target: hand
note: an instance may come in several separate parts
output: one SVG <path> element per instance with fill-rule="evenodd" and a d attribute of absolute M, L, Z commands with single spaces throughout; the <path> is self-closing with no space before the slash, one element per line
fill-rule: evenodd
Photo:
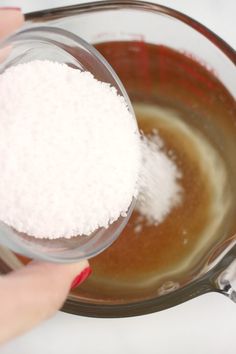
<path fill-rule="evenodd" d="M 0 343 L 1 343 L 30 329 L 37 324 L 51 316 L 57 310 L 61 307 L 71 287 L 76 287 L 90 275 L 91 271 L 87 261 L 83 261 L 77 264 L 54 264 L 39 262 L 32 262 L 26 266 L 5 276 L 0 276 Z"/>
<path fill-rule="evenodd" d="M 21 269 L 4 276 L 0 276 L 0 343 L 1 343 L 28 330 L 51 315 L 62 306 L 71 287 L 76 287 L 90 275 L 91 271 L 88 262 L 85 260 L 75 264 L 54 264 L 38 262 L 33 262 Z M 24 18 L 20 10 L 16 9 L 6 8 L 0 9 L 0 37 L 3 38 L 19 28 L 23 24 Z"/>

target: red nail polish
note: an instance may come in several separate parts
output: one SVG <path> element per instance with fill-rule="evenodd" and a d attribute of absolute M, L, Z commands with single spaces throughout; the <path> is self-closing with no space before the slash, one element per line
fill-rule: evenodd
<path fill-rule="evenodd" d="M 73 281 L 71 285 L 71 289 L 73 289 L 80 285 L 83 282 L 89 277 L 92 272 L 92 271 L 91 267 L 88 267 L 86 268 L 77 276 L 76 277 Z"/>
<path fill-rule="evenodd" d="M 21 11 L 21 8 L 19 7 L 0 7 L 0 10 L 10 10 L 17 11 Z"/>

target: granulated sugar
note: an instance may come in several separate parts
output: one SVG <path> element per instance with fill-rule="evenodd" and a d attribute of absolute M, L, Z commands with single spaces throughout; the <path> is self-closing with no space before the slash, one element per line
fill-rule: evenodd
<path fill-rule="evenodd" d="M 179 181 L 181 174 L 175 163 L 163 150 L 164 143 L 156 133 L 149 137 L 143 136 L 141 145 L 142 147 L 142 167 L 140 177 L 140 187 L 136 209 L 140 214 L 136 227 L 136 232 L 140 232 L 142 228 L 141 223 L 144 217 L 148 224 L 154 224 L 156 225 L 164 221 L 164 220 L 171 210 L 180 203 L 182 191 Z"/>
<path fill-rule="evenodd" d="M 115 89 L 94 79 L 90 73 L 73 69 L 64 64 L 46 61 L 32 61 L 32 62 L 11 67 L 0 76 L 0 220 L 20 231 L 41 238 L 70 237 L 76 235 L 88 235 L 100 227 L 107 227 L 111 221 L 117 220 L 120 215 L 125 215 L 133 197 L 137 195 L 137 182 L 140 163 L 140 138 L 135 121 L 129 111 L 123 98 L 118 95 Z"/>

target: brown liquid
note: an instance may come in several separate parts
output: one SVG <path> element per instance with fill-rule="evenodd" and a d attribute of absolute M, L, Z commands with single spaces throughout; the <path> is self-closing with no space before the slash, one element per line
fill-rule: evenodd
<path fill-rule="evenodd" d="M 185 284 L 200 272 L 213 246 L 236 231 L 236 226 L 233 217 L 236 208 L 232 206 L 231 194 L 236 192 L 236 166 L 232 152 L 236 150 L 236 128 L 234 119 L 235 103 L 227 91 L 213 75 L 194 60 L 166 47 L 134 42 L 115 42 L 96 45 L 97 49 L 107 58 L 118 74 L 126 88 L 131 99 L 136 105 L 136 112 L 140 128 L 148 135 L 155 127 L 165 142 L 166 151 L 174 151 L 176 162 L 183 173 L 181 183 L 184 189 L 184 197 L 181 205 L 172 210 L 164 222 L 157 226 L 148 226 L 143 223 L 141 232 L 135 232 L 138 214 L 133 214 L 129 223 L 119 238 L 110 248 L 90 261 L 94 272 L 92 277 L 74 293 L 85 301 L 119 303 L 139 300 L 160 295 Z M 181 125 L 189 127 L 193 135 L 187 133 L 173 124 L 166 124 L 165 112 L 174 123 L 180 118 Z M 206 150 L 199 151 L 205 144 Z M 204 155 L 210 159 L 204 161 Z M 210 161 L 211 168 L 207 168 Z M 172 111 L 168 112 L 169 107 Z M 197 137 L 198 141 L 193 140 Z"/>
<path fill-rule="evenodd" d="M 135 107 L 140 128 L 148 135 L 156 127 L 164 141 L 167 153 L 172 150 L 176 162 L 183 174 L 181 182 L 184 191 L 182 204 L 172 210 L 164 222 L 157 226 L 147 226 L 144 222 L 141 232 L 136 232 L 138 214 L 134 213 L 122 234 L 112 246 L 90 261 L 94 274 L 80 287 L 72 293 L 81 300 L 104 303 L 117 303 L 130 302 L 158 296 L 186 284 L 202 270 L 214 246 L 236 232 L 236 204 L 231 196 L 236 194 L 236 135 L 235 102 L 228 92 L 214 75 L 193 59 L 166 47 L 137 42 L 112 42 L 97 45 L 97 49 L 106 57 L 121 79 Z"/>

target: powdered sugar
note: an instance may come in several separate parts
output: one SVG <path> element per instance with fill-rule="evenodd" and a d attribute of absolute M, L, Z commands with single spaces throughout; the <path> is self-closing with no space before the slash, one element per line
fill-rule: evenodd
<path fill-rule="evenodd" d="M 156 133 L 149 137 L 142 136 L 142 167 L 140 177 L 140 189 L 138 199 L 136 206 L 137 211 L 146 219 L 149 224 L 158 224 L 162 222 L 172 209 L 174 207 L 178 205 L 181 199 L 182 190 L 179 181 L 181 174 L 175 163 L 163 150 L 164 143 Z M 141 231 L 140 221 L 136 226 L 136 233 Z"/>
<path fill-rule="evenodd" d="M 137 181 L 140 164 L 140 139 L 136 124 L 122 97 L 118 96 L 115 89 L 94 79 L 91 74 L 70 68 L 66 65 L 47 61 L 33 61 L 28 63 L 9 68 L 0 78 L 0 219 L 17 230 L 38 237 L 58 238 L 84 234 L 88 235 L 100 227 L 107 227 L 111 221 L 117 220 L 120 215 L 125 215 L 133 197 L 137 195 Z"/>

